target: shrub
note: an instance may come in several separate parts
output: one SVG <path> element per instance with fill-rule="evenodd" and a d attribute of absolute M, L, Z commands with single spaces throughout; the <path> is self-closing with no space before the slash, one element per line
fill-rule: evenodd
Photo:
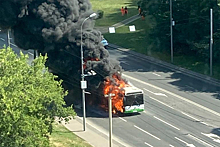
<path fill-rule="evenodd" d="M 97 19 L 99 19 L 103 18 L 104 12 L 105 11 L 99 10 L 97 12 L 98 16 Z"/>

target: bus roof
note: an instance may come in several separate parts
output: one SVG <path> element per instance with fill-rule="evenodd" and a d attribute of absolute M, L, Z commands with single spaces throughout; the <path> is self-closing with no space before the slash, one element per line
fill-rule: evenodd
<path fill-rule="evenodd" d="M 140 89 L 136 87 L 132 86 L 127 86 L 129 87 L 124 87 L 125 92 L 125 96 L 128 92 L 129 94 L 134 93 L 143 93 L 143 90 Z"/>

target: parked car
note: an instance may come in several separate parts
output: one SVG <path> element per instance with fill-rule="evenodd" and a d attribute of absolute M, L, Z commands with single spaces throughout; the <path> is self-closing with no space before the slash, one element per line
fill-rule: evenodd
<path fill-rule="evenodd" d="M 103 45 L 106 50 L 108 46 L 108 41 L 102 36 L 102 41 L 101 42 Z"/>

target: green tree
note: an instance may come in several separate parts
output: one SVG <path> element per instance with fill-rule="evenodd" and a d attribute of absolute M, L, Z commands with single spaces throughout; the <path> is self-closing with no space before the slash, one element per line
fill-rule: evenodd
<path fill-rule="evenodd" d="M 52 122 L 54 122 L 56 116 L 60 118 L 63 118 L 67 121 L 75 115 L 75 112 L 69 107 L 64 107 L 65 104 L 63 99 L 67 92 L 63 89 L 61 85 L 62 81 L 57 81 L 55 76 L 51 73 L 50 74 L 45 66 L 45 64 L 47 57 L 45 56 L 41 56 L 33 61 L 31 65 L 28 64 L 28 55 L 20 53 L 20 57 L 14 53 L 11 48 L 4 48 L 0 50 L 0 131 L 0 146 L 9 147 L 38 147 L 36 146 L 43 147 L 49 146 L 49 134 L 52 130 Z"/>
<path fill-rule="evenodd" d="M 219 28 L 219 16 L 220 12 L 217 0 L 204 0 L 200 1 L 196 0 L 172 0 L 173 6 L 173 20 L 175 21 L 175 25 L 173 28 L 174 39 L 173 37 L 174 50 L 177 55 L 178 53 L 182 55 L 187 54 L 195 55 L 202 58 L 209 59 L 209 50 L 210 28 L 210 8 L 213 8 L 214 20 L 214 43 L 219 42 L 218 32 Z M 153 26 L 150 32 L 151 40 L 154 44 L 157 51 L 170 52 L 170 0 L 140 0 L 139 3 L 143 11 L 146 11 L 148 16 L 151 18 L 152 26 Z M 215 55 L 214 57 L 216 58 L 220 51 L 217 45 L 214 44 Z"/>

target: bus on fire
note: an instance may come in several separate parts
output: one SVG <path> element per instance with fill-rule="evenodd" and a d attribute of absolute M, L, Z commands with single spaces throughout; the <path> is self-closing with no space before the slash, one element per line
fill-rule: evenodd
<path fill-rule="evenodd" d="M 122 113 L 131 113 L 140 112 L 144 111 L 144 99 L 143 94 L 144 96 L 143 90 L 142 90 L 138 88 L 133 86 L 128 86 L 130 87 L 124 87 L 125 92 L 123 100 L 123 104 L 124 112 Z"/>
<path fill-rule="evenodd" d="M 133 113 L 140 112 L 144 111 L 144 96 L 143 90 L 140 89 L 129 84 L 125 84 L 127 85 L 125 86 L 119 90 L 118 89 L 113 92 L 112 90 L 113 96 L 111 96 L 112 100 L 112 109 L 113 113 L 122 113 L 120 114 L 127 113 Z M 106 94 L 105 96 L 102 100 L 102 102 L 101 107 L 108 111 L 108 97 Z"/>

